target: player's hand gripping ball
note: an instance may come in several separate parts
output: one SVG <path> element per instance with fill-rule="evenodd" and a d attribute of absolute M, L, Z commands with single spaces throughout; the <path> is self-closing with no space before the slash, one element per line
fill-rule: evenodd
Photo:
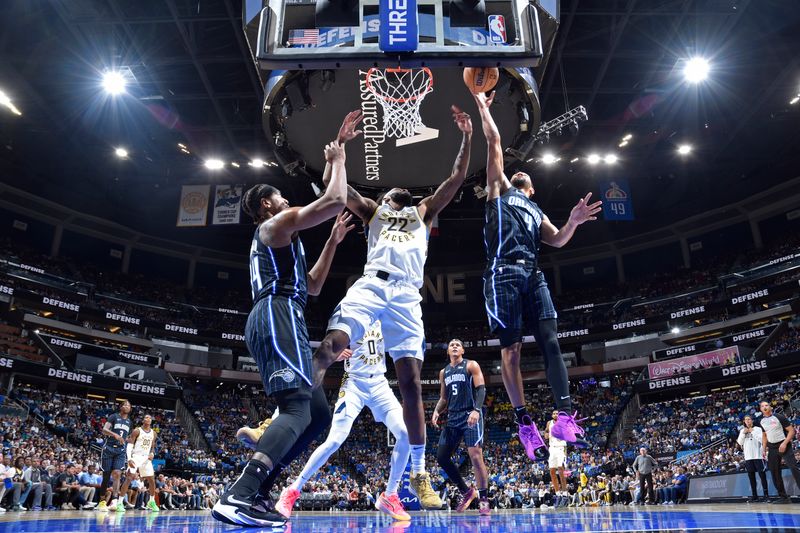
<path fill-rule="evenodd" d="M 469 67 L 464 69 L 463 74 L 463 80 L 468 89 L 474 94 L 491 91 L 497 84 L 499 77 L 499 72 L 498 68 L 477 67 Z"/>

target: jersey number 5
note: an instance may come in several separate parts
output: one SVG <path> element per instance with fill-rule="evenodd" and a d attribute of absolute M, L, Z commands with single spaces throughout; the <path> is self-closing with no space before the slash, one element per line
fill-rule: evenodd
<path fill-rule="evenodd" d="M 452 391 L 451 395 L 457 395 L 458 393 L 458 389 L 457 384 L 453 383 L 452 385 L 451 383 Z"/>

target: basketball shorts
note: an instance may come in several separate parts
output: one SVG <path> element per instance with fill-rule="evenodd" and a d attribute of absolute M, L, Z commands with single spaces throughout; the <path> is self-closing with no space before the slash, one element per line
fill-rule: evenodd
<path fill-rule="evenodd" d="M 134 468 L 128 467 L 128 472 L 133 473 L 138 472 L 141 477 L 145 478 L 154 476 L 154 470 L 151 459 L 149 460 L 148 456 L 132 455 L 130 460 L 134 463 L 135 467 Z"/>
<path fill-rule="evenodd" d="M 123 448 L 116 449 L 105 447 L 101 453 L 101 467 L 104 472 L 110 472 L 114 470 L 122 470 L 126 468 L 127 458 L 126 450 Z"/>
<path fill-rule="evenodd" d="M 484 426 L 484 416 L 482 412 L 477 424 L 472 427 L 468 426 L 467 422 L 469 415 L 472 411 L 465 411 L 449 412 L 447 422 L 440 435 L 439 446 L 448 445 L 453 448 L 458 447 L 463 439 L 466 446 L 469 447 L 482 446 L 483 442 Z"/>
<path fill-rule="evenodd" d="M 562 446 L 554 446 L 549 448 L 548 468 L 553 469 L 567 466 L 566 465 L 566 448 Z"/>
<path fill-rule="evenodd" d="M 385 422 L 388 415 L 393 409 L 402 412 L 402 407 L 384 375 L 378 375 L 370 378 L 346 375 L 340 388 L 338 399 L 335 405 L 333 416 L 334 420 L 338 417 L 346 417 L 354 421 L 365 407 L 369 408 L 376 422 Z M 336 426 L 335 421 L 332 426 Z"/>
<path fill-rule="evenodd" d="M 500 335 L 501 345 L 505 347 L 521 341 L 523 335 L 533 330 L 541 320 L 556 319 L 557 315 L 544 275 L 540 270 L 531 270 L 530 264 L 507 263 L 495 265 L 484 273 L 484 292 L 485 302 L 491 332 Z"/>
<path fill-rule="evenodd" d="M 245 329 L 245 338 L 247 346 L 257 365 L 267 394 L 272 395 L 280 391 L 297 389 L 306 391 L 311 398 L 312 372 L 312 354 L 304 318 L 304 307 L 295 301 L 281 296 L 269 296 L 256 302 L 248 317 Z"/>
<path fill-rule="evenodd" d="M 328 324 L 328 330 L 339 330 L 347 333 L 351 340 L 358 340 L 364 337 L 366 327 L 380 319 L 386 352 L 395 360 L 408 357 L 424 360 L 425 342 L 421 308 L 420 303 L 422 299 L 418 288 L 412 284 L 404 281 L 384 280 L 368 274 L 360 278 L 352 285 L 336 308 Z"/>

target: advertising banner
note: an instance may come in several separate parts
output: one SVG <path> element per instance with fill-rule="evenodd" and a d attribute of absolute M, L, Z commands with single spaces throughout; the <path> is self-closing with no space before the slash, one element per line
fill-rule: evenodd
<path fill-rule="evenodd" d="M 717 366 L 725 366 L 736 363 L 739 358 L 739 351 L 738 346 L 730 347 L 707 352 L 700 354 L 682 357 L 659 362 L 651 363 L 647 366 L 650 380 L 656 380 Z"/>
<path fill-rule="evenodd" d="M 206 225 L 209 200 L 210 185 L 194 185 L 190 186 L 183 186 L 180 198 L 179 210 L 176 225 L 179 227 L 193 227 Z"/>
<path fill-rule="evenodd" d="M 76 367 L 80 369 L 120 378 L 134 379 L 141 381 L 149 381 L 163 383 L 168 383 L 167 374 L 162 369 L 150 367 L 141 366 L 119 361 L 109 361 L 109 360 L 82 354 L 78 354 L 76 360 Z"/>

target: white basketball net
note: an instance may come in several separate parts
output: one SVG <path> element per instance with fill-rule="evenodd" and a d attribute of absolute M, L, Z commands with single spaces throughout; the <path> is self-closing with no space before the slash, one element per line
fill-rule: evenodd
<path fill-rule="evenodd" d="M 383 109 L 384 132 L 386 136 L 400 139 L 414 136 L 425 128 L 420 115 L 420 106 L 426 95 L 433 91 L 433 77 L 431 71 L 424 67 L 419 69 L 411 69 L 395 68 L 381 69 L 373 68 L 368 71 L 366 79 L 367 87 L 376 97 Z"/>

